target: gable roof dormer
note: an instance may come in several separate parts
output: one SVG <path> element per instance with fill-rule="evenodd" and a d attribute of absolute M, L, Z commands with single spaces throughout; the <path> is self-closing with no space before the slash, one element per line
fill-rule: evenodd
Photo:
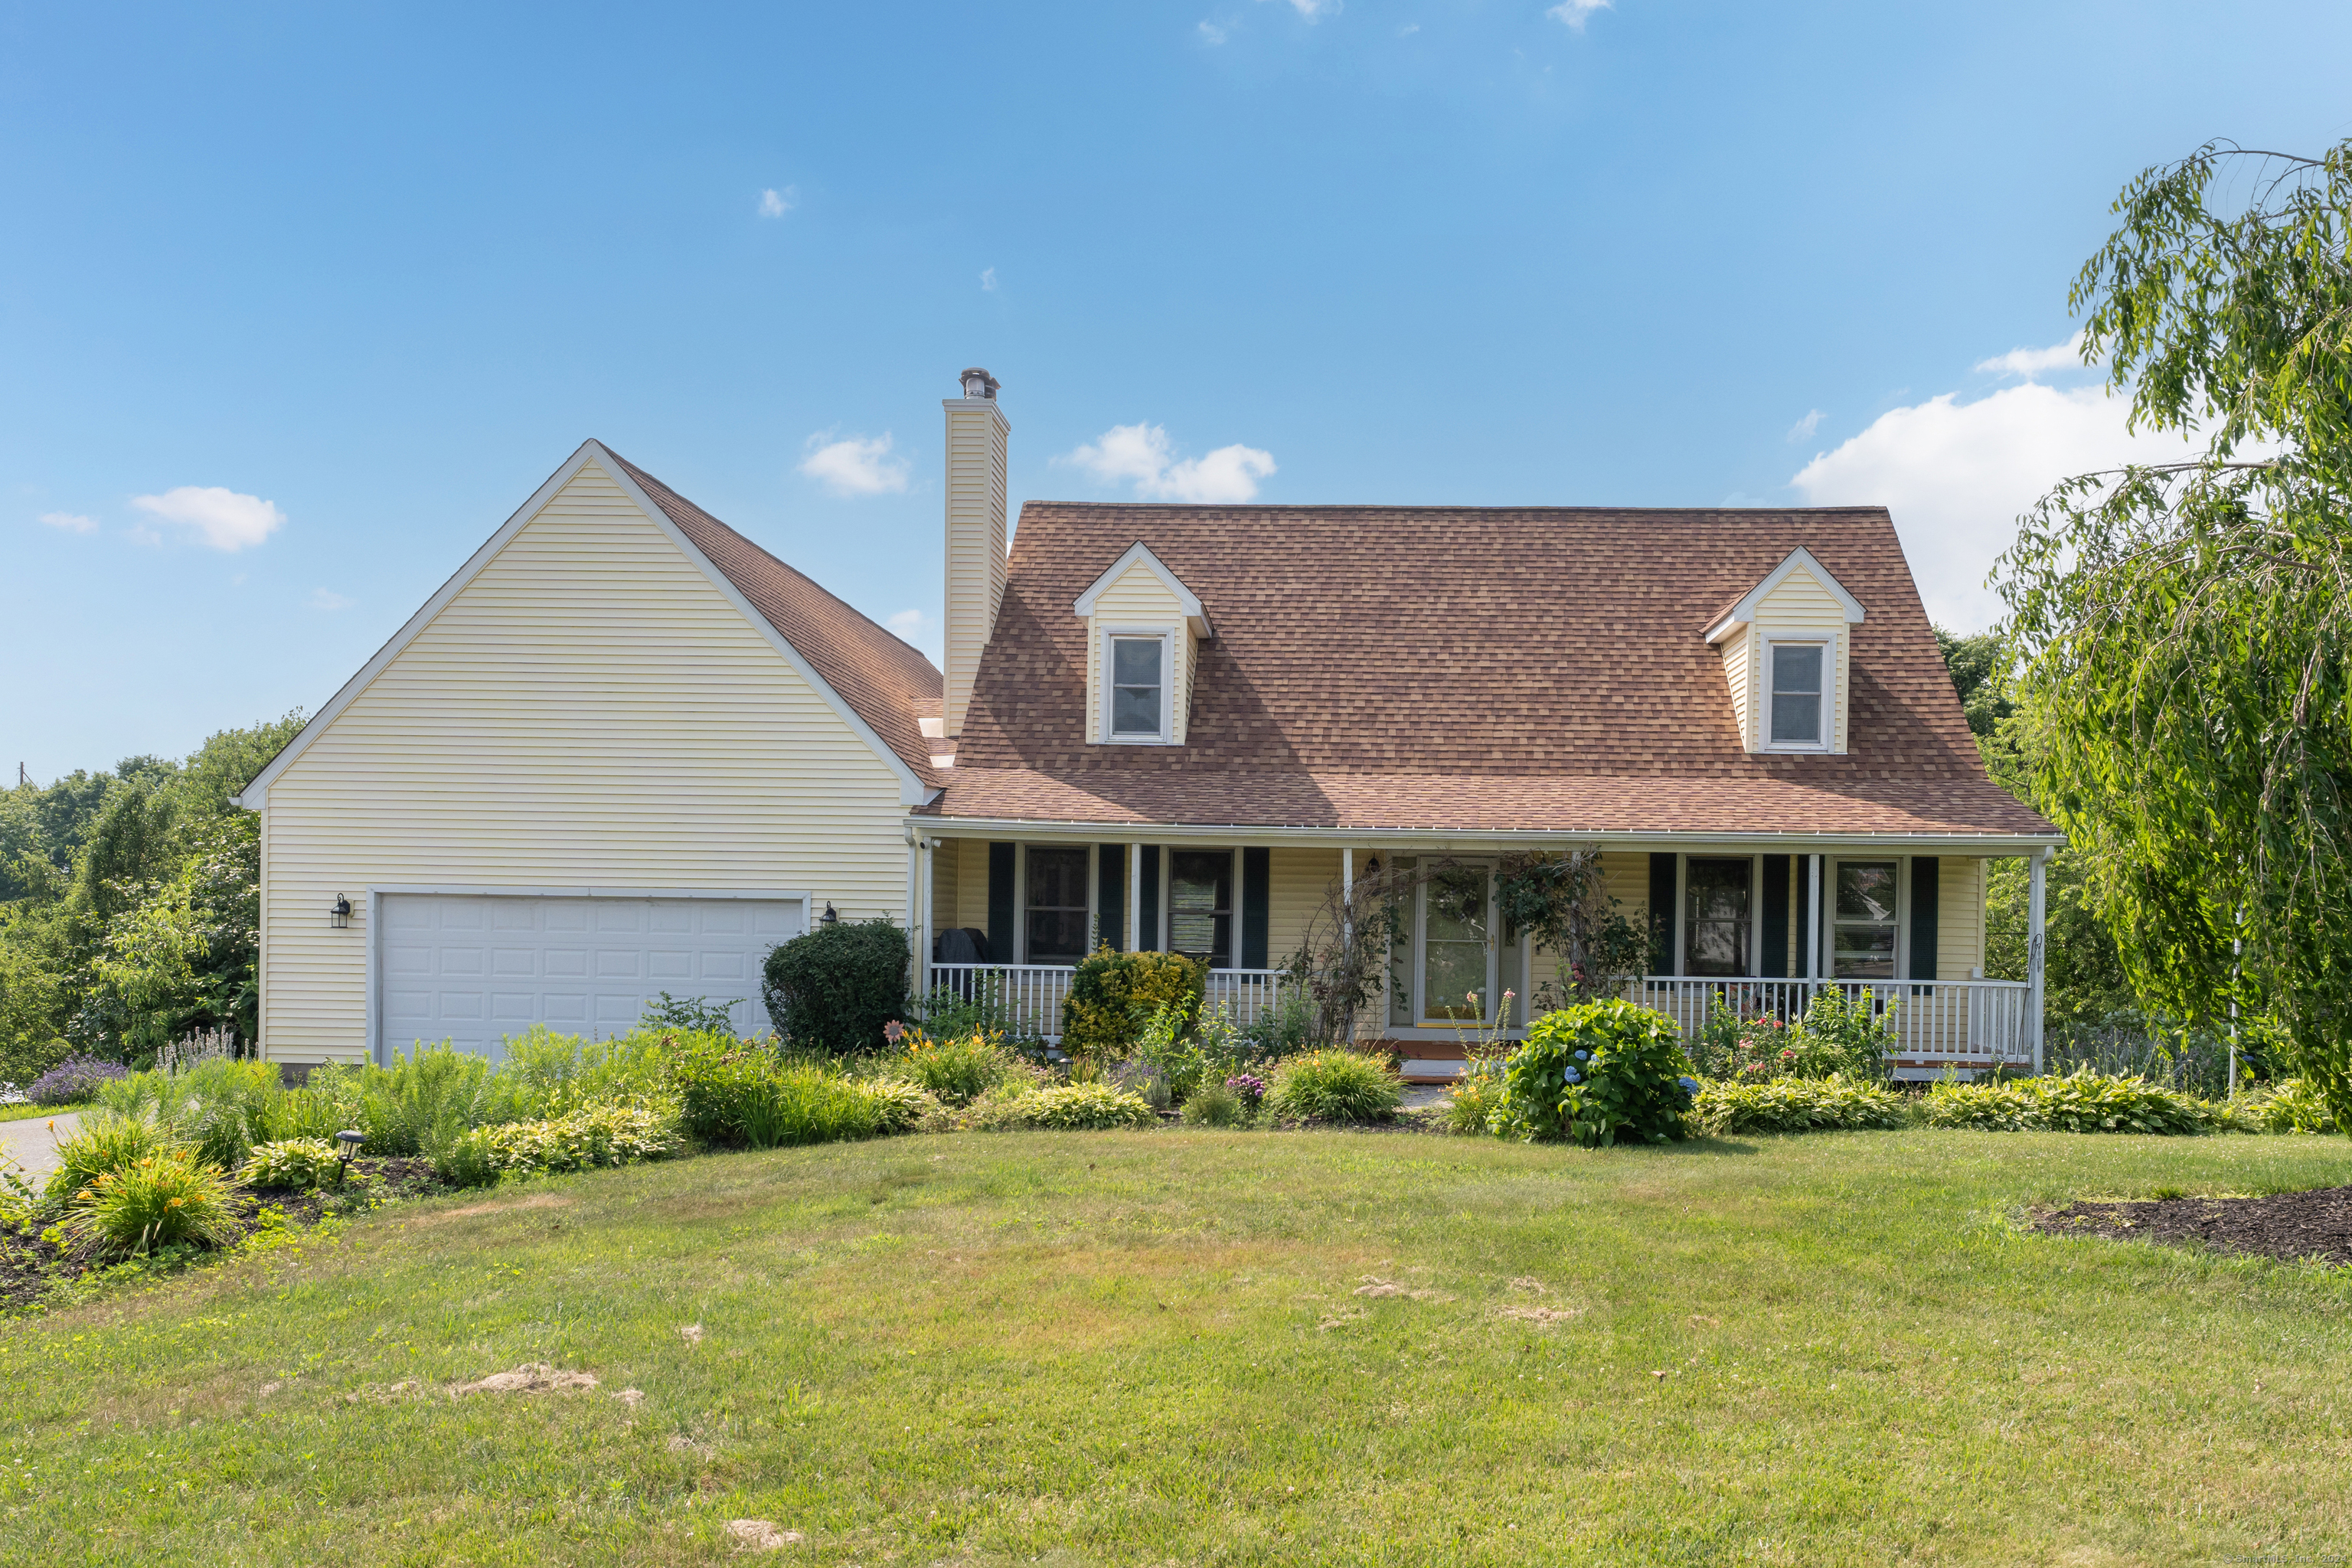
<path fill-rule="evenodd" d="M 1717 617 L 1706 632 L 1706 640 L 1719 649 L 1744 751 L 1757 752 L 1843 754 L 1850 745 L 1851 627 L 1865 621 L 1865 608 L 1806 548 L 1800 546 Z"/>
<path fill-rule="evenodd" d="M 1201 600 L 1140 541 L 1132 544 L 1073 602 L 1074 613 L 1087 623 L 1087 672 L 1086 734 L 1088 744 L 1181 745 L 1185 740 L 1200 642 L 1213 635 Z"/>

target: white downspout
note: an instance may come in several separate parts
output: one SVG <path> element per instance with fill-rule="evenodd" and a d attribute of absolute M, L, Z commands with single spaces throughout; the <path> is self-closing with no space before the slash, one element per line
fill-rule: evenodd
<path fill-rule="evenodd" d="M 2046 900 L 2046 866 L 2053 851 L 2047 847 L 2037 850 L 2030 857 L 2030 886 L 2027 1024 L 2032 1048 L 2033 1075 L 2040 1077 L 2044 1069 L 2043 1020 Z"/>

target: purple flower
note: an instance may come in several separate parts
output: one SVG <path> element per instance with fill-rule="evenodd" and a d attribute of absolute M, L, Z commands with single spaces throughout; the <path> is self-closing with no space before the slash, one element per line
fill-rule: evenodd
<path fill-rule="evenodd" d="M 93 1100 L 100 1082 L 128 1077 L 128 1068 L 119 1063 L 86 1056 L 70 1057 L 35 1080 L 26 1092 L 34 1104 L 60 1105 Z"/>
<path fill-rule="evenodd" d="M 1254 1104 L 1263 1100 L 1267 1085 L 1257 1076 L 1244 1073 L 1232 1076 L 1225 1080 L 1226 1087 Z"/>

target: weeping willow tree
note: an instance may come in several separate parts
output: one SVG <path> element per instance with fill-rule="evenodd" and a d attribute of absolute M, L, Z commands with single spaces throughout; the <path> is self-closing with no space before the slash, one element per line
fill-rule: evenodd
<path fill-rule="evenodd" d="M 2352 471 L 2352 142 L 2314 159 L 2210 143 L 2178 163 L 2145 172 L 2114 204 L 2120 225 L 2080 272 L 2069 301 L 2085 320 L 2082 352 L 2130 402 L 2133 426 L 2204 438 L 2194 458 L 2070 479 L 2042 499 L 1996 569 L 2018 698 L 2046 734 L 2032 763 L 2032 791 L 2083 857 L 2088 891 L 2143 999 L 2208 1027 L 2259 1018 L 2278 1055 L 2323 1091 L 2341 1125 L 2352 1127 L 2352 584 L 2347 571 Z"/>

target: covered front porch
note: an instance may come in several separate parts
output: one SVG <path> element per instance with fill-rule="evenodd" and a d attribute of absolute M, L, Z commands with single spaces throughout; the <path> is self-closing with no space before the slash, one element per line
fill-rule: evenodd
<path fill-rule="evenodd" d="M 1673 844 L 1426 835 L 1331 843 L 1330 835 L 1159 830 L 1160 842 L 1111 842 L 1029 823 L 1007 837 L 947 831 L 925 822 L 910 838 L 910 904 L 929 921 L 917 932 L 918 985 L 983 1002 L 1003 1028 L 1055 1042 L 1076 963 L 1095 947 L 1187 952 L 1210 966 L 1205 1002 L 1245 1029 L 1272 1016 L 1282 1003 L 1284 968 L 1316 921 L 1331 921 L 1355 879 L 1381 865 L 1422 870 L 1397 917 L 1381 992 L 1357 1019 L 1357 1040 L 1385 1043 L 1410 1079 L 1439 1082 L 1459 1074 L 1471 1046 L 1521 1037 L 1531 1015 L 1562 996 L 1555 959 L 1500 919 L 1494 870 L 1502 855 L 1532 849 L 1595 850 L 1610 904 L 1647 938 L 1646 972 L 1612 981 L 1612 990 L 1672 1018 L 1693 1039 L 1717 1013 L 1794 1021 L 1825 988 L 1894 1017 L 1898 1078 L 2040 1068 L 2042 857 L 2039 845 L 1794 840 L 1789 836 Z M 1985 974 L 1986 862 L 2025 852 L 2033 868 L 2029 973 L 1998 980 Z"/>

